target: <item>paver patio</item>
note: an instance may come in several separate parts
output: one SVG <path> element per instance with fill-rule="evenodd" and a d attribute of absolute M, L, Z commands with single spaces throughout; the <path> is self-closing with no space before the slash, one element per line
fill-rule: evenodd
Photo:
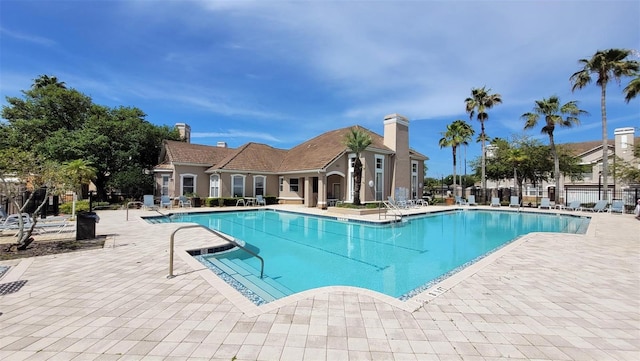
<path fill-rule="evenodd" d="M 186 230 L 176 236 L 175 278 L 167 279 L 169 236 L 177 224 L 148 224 L 139 217 L 153 212 L 130 209 L 128 222 L 123 211 L 101 211 L 96 233 L 108 236 L 103 249 L 0 262 L 11 267 L 0 279 L 0 285 L 16 281 L 27 281 L 17 292 L 0 296 L 0 360 L 227 360 L 367 360 L 640 360 L 640 223 L 631 215 L 583 213 L 593 218 L 586 235 L 534 233 L 523 237 L 406 303 L 379 294 L 342 287 L 313 290 L 259 307 L 255 306 L 205 269 L 183 256 L 183 249 L 213 244 L 209 235 L 200 230 Z"/>

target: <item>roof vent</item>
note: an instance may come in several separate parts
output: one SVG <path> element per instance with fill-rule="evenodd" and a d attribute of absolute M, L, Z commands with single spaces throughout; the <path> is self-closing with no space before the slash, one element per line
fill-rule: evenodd
<path fill-rule="evenodd" d="M 223 141 L 219 141 L 218 143 L 217 141 L 217 147 L 223 148 L 227 148 L 227 143 Z"/>

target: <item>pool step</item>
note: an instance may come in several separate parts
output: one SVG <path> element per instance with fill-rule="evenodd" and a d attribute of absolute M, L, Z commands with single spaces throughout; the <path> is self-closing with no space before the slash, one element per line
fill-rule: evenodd
<path fill-rule="evenodd" d="M 217 258 L 210 257 L 208 260 L 238 282 L 268 302 L 284 297 L 293 293 L 265 275 L 261 280 L 259 276 L 253 273 L 260 273 L 239 259 Z"/>

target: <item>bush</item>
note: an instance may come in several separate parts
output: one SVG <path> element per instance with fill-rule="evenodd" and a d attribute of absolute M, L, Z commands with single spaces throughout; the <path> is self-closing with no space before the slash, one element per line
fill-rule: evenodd
<path fill-rule="evenodd" d="M 80 200 L 76 202 L 76 207 L 75 209 L 76 213 L 85 211 L 89 211 L 89 200 Z M 73 202 L 67 202 L 59 205 L 59 209 L 60 213 L 67 214 L 71 214 L 72 212 Z M 92 205 L 94 209 L 100 208 L 103 209 L 110 207 L 110 203 L 106 202 L 93 202 Z M 115 207 L 120 207 L 116 205 Z"/>

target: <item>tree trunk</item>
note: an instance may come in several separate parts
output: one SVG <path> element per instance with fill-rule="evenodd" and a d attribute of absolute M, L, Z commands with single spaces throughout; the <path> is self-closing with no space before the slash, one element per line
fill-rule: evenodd
<path fill-rule="evenodd" d="M 356 205 L 361 205 L 360 196 L 361 181 L 362 171 L 362 164 L 359 158 L 359 155 L 357 155 L 355 160 L 354 169 L 354 176 L 353 174 L 354 181 L 354 185 L 353 204 Z"/>
<path fill-rule="evenodd" d="M 481 121 L 481 153 L 482 151 L 481 158 L 481 180 L 483 191 L 484 192 L 485 192 L 487 187 L 486 180 L 486 153 L 485 136 L 485 132 L 484 123 L 485 122 Z"/>
<path fill-rule="evenodd" d="M 601 102 L 602 124 L 602 141 L 603 149 L 602 182 L 602 186 L 604 191 L 603 200 L 608 200 L 608 139 L 607 130 L 606 107 L 606 83 L 601 84 Z"/>
<path fill-rule="evenodd" d="M 554 171 L 555 185 L 554 200 L 555 204 L 559 204 L 560 194 L 560 175 L 559 158 L 557 154 L 554 140 L 553 133 L 550 133 L 549 136 L 551 152 L 554 160 Z"/>

